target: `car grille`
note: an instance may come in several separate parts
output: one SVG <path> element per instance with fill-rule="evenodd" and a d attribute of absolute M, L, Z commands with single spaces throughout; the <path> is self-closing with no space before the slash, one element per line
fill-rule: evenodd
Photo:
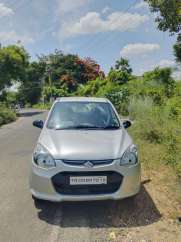
<path fill-rule="evenodd" d="M 95 172 L 61 172 L 57 174 L 52 177 L 52 183 L 55 189 L 59 194 L 66 195 L 81 195 L 108 194 L 116 192 L 119 188 L 122 182 L 123 176 L 120 174 L 116 172 L 112 171 L 101 171 L 103 172 L 97 171 L 93 171 Z M 70 176 L 107 176 L 107 184 L 93 185 L 75 185 L 71 186 L 70 183 Z"/>
<path fill-rule="evenodd" d="M 110 159 L 108 160 L 63 160 L 62 159 L 63 163 L 70 165 L 77 166 L 84 166 L 87 162 L 91 162 L 92 164 L 92 166 L 105 165 L 111 164 L 113 161 L 114 160 Z"/>

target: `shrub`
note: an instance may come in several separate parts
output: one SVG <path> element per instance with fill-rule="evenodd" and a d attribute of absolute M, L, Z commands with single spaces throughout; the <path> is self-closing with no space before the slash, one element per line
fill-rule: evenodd
<path fill-rule="evenodd" d="M 166 107 L 169 113 L 170 117 L 174 118 L 174 117 L 176 118 L 178 118 L 176 117 L 181 118 L 181 97 L 177 96 L 176 96 L 174 97 L 173 97 L 167 100 L 166 105 Z"/>
<path fill-rule="evenodd" d="M 161 156 L 159 157 L 160 161 L 173 166 L 178 174 L 179 176 L 181 173 L 181 163 L 180 165 L 181 156 L 180 149 L 181 151 L 181 146 L 180 125 L 179 127 L 180 121 L 180 110 L 177 106 L 177 98 L 167 100 L 167 105 L 163 106 L 156 106 L 151 98 L 147 97 L 148 98 L 140 98 L 136 99 L 136 98 L 131 99 L 129 106 L 129 112 L 130 116 L 134 121 L 134 127 L 132 130 L 133 136 L 137 139 L 138 143 L 142 141 L 142 146 L 145 142 L 147 146 L 149 143 L 155 145 L 155 149 L 159 144 L 163 152 Z M 177 115 L 170 115 L 172 112 L 172 107 L 178 110 Z M 179 107 L 180 105 L 179 101 L 178 103 Z"/>
<path fill-rule="evenodd" d="M 95 78 L 97 79 L 87 82 L 87 84 L 83 85 L 79 85 L 79 86 L 76 93 L 79 96 L 103 96 L 102 93 L 101 93 L 104 87 L 107 83 L 107 80 L 105 79 L 103 80 L 99 78 Z"/>
<path fill-rule="evenodd" d="M 105 97 L 107 97 L 114 105 L 118 111 L 121 115 L 126 115 L 124 116 L 128 115 L 128 111 L 129 97 L 129 92 L 127 88 L 128 87 L 122 86 L 120 90 L 116 92 L 109 92 L 105 93 Z"/>
<path fill-rule="evenodd" d="M 44 99 L 48 102 L 51 98 L 51 97 L 55 98 L 60 97 L 68 96 L 68 91 L 66 87 L 65 86 L 62 88 L 57 88 L 54 86 L 50 87 L 46 86 L 43 89 L 43 93 Z"/>
<path fill-rule="evenodd" d="M 143 76 L 145 82 L 149 83 L 154 86 L 160 86 L 164 88 L 164 95 L 167 97 L 171 97 L 173 95 L 175 87 L 175 82 L 173 78 L 171 77 L 172 71 L 172 69 L 170 68 L 158 68 L 158 67 L 153 70 L 154 71 L 146 72 Z"/>
<path fill-rule="evenodd" d="M 6 124 L 15 120 L 16 120 L 16 113 L 12 110 L 11 110 L 6 107 L 2 105 L 0 107 L 0 125 Z"/>
<path fill-rule="evenodd" d="M 49 110 L 51 108 L 52 104 L 53 103 L 39 103 L 32 106 L 34 107 L 32 108 L 44 110 Z"/>
<path fill-rule="evenodd" d="M 135 119 L 139 120 L 143 120 L 141 119 L 145 118 L 145 114 L 147 114 L 153 111 L 154 107 L 154 105 L 153 101 L 150 97 L 144 98 L 140 98 L 132 97 L 130 100 L 128 108 L 130 118 L 133 120 Z"/>

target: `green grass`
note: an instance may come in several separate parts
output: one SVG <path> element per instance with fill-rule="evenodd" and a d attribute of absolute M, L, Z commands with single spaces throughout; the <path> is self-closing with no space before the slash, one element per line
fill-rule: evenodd
<path fill-rule="evenodd" d="M 149 97 L 145 99 L 135 99 L 130 102 L 129 113 L 130 111 L 130 117 L 135 121 L 133 127 L 129 130 L 137 144 L 138 144 L 140 152 L 140 157 L 145 166 L 150 167 L 157 167 L 161 165 L 167 165 L 172 167 L 180 180 L 181 176 L 181 137 L 179 134 L 180 130 L 180 126 L 181 120 L 179 115 L 173 115 L 172 110 L 167 105 L 161 106 L 156 106 Z"/>

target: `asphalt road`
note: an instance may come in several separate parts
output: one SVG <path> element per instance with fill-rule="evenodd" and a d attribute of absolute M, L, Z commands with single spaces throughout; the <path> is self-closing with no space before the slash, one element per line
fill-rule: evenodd
<path fill-rule="evenodd" d="M 32 126 L 32 121 L 36 119 L 42 119 L 46 116 L 45 112 L 34 110 L 23 110 L 19 119 L 15 122 L 4 126 L 0 128 L 0 242 L 41 242 L 55 242 L 59 241 L 63 242 L 104 241 L 123 241 L 117 240 L 114 236 L 114 230 L 122 231 L 122 236 L 130 228 L 142 226 L 153 223 L 159 219 L 160 215 L 146 190 L 142 188 L 140 199 L 144 202 L 139 204 L 135 209 L 127 200 L 120 201 L 121 211 L 116 202 L 107 201 L 103 202 L 59 203 L 43 202 L 35 203 L 30 194 L 28 184 L 29 166 L 33 149 L 39 136 L 40 130 Z M 144 209 L 149 214 L 141 213 Z M 143 204 L 147 204 L 145 209 Z M 148 214 L 149 220 L 146 219 Z"/>

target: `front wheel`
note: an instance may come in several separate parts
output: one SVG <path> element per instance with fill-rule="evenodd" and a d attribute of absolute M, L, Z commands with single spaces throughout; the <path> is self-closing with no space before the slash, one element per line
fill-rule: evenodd
<path fill-rule="evenodd" d="M 32 199 L 33 199 L 35 204 L 42 203 L 44 200 L 38 198 L 33 195 L 32 194 Z"/>

